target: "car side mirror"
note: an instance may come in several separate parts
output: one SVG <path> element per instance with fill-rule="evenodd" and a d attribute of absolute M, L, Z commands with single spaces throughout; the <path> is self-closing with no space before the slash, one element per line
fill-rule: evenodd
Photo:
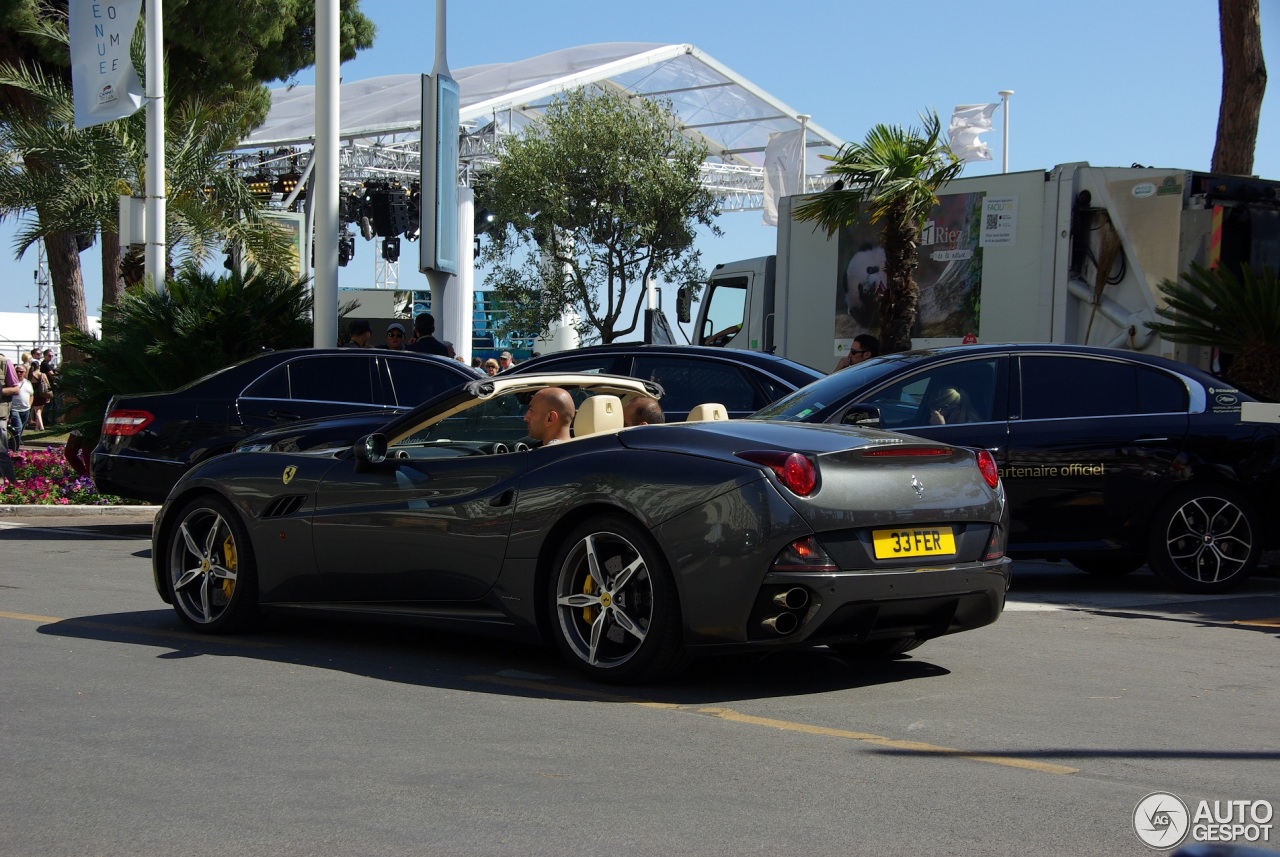
<path fill-rule="evenodd" d="M 841 421 L 845 425 L 849 425 L 867 428 L 881 428 L 881 416 L 879 408 L 871 405 L 861 405 L 853 405 L 845 414 Z"/>
<path fill-rule="evenodd" d="M 353 453 L 357 462 L 368 465 L 379 465 L 386 461 L 387 456 L 388 444 L 386 436 L 380 433 L 373 433 L 357 441 L 353 448 Z"/>

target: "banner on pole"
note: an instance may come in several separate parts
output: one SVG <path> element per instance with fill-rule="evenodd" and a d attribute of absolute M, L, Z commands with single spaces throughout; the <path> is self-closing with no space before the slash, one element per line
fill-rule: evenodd
<path fill-rule="evenodd" d="M 981 133 L 991 130 L 994 110 L 999 107 L 1000 103 L 958 105 L 955 109 L 948 128 L 951 150 L 961 161 L 992 160 L 988 144 L 979 137 Z"/>
<path fill-rule="evenodd" d="M 805 155 L 805 132 L 803 128 L 791 131 L 770 134 L 765 150 L 764 165 L 763 225 L 778 225 L 777 202 L 781 197 L 802 193 L 800 174 Z"/>
<path fill-rule="evenodd" d="M 127 117 L 139 110 L 143 101 L 143 88 L 130 58 L 130 43 L 140 15 L 142 0 L 69 0 L 69 24 L 75 127 L 81 129 Z"/>

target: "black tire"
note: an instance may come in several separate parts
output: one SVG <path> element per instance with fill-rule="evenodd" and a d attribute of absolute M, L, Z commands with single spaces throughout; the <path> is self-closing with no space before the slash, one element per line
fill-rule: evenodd
<path fill-rule="evenodd" d="M 613 683 L 633 683 L 653 680 L 676 669 L 684 663 L 679 602 L 672 574 L 658 546 L 642 527 L 625 518 L 610 515 L 590 519 L 570 532 L 554 559 L 549 588 L 552 633 L 561 652 L 575 666 L 597 681 Z"/>
<path fill-rule="evenodd" d="M 1146 561 L 1144 557 L 1120 554 L 1100 553 L 1095 555 L 1082 555 L 1069 558 L 1070 563 L 1078 569 L 1082 571 L 1100 578 L 1114 579 L 1130 574 L 1144 565 Z"/>
<path fill-rule="evenodd" d="M 207 495 L 193 500 L 180 510 L 168 535 L 164 549 L 165 577 L 172 603 L 180 619 L 194 631 L 210 634 L 227 633 L 244 628 L 256 614 L 258 594 L 255 563 L 247 532 L 239 518 L 223 500 Z"/>
<path fill-rule="evenodd" d="M 873 641 L 865 643 L 843 643 L 829 644 L 829 647 L 843 658 L 851 660 L 864 660 L 889 658 L 915 649 L 922 645 L 924 641 L 913 637 L 905 637 Z"/>
<path fill-rule="evenodd" d="M 1227 486 L 1207 484 L 1189 486 L 1173 493 L 1161 504 L 1154 517 L 1150 535 L 1148 562 L 1155 573 L 1172 587 L 1185 592 L 1201 594 L 1227 592 L 1241 585 L 1252 573 L 1261 555 L 1262 532 L 1257 515 L 1248 499 L 1239 491 Z"/>

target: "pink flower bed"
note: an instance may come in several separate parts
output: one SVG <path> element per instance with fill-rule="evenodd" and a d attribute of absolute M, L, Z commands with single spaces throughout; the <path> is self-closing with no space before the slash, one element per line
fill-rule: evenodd
<path fill-rule="evenodd" d="M 61 445 L 45 449 L 27 449 L 12 455 L 17 482 L 0 479 L 0 505 L 139 505 L 137 501 L 125 500 L 116 496 L 98 494 L 90 478 L 79 476 L 65 460 Z"/>

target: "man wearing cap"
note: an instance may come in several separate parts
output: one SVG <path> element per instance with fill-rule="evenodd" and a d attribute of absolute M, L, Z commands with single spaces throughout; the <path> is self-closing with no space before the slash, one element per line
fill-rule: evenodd
<path fill-rule="evenodd" d="M 350 322 L 348 328 L 349 339 L 344 347 L 359 348 L 368 348 L 371 335 L 371 326 L 368 320 L 364 319 L 355 319 Z"/>
<path fill-rule="evenodd" d="M 394 322 L 389 324 L 386 330 L 386 339 L 384 347 L 391 350 L 405 350 L 405 331 L 403 325 Z"/>
<path fill-rule="evenodd" d="M 450 356 L 447 347 L 435 335 L 436 327 L 434 317 L 429 313 L 421 313 L 416 316 L 414 321 L 415 339 L 407 345 L 407 350 L 442 356 L 446 357 Z"/>
<path fill-rule="evenodd" d="M 511 368 L 517 364 L 510 351 L 503 351 L 499 357 L 499 363 L 500 371 L 504 371 Z"/>

